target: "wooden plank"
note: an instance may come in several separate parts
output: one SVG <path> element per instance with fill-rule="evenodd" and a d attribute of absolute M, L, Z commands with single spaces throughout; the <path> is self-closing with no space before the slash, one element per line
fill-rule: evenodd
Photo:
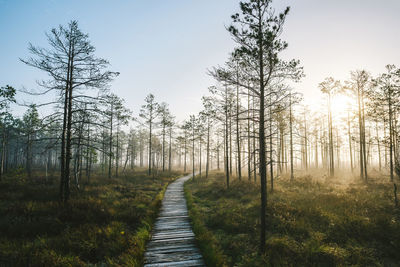
<path fill-rule="evenodd" d="M 157 267 L 172 266 L 177 267 L 181 266 L 190 267 L 201 266 L 205 266 L 203 260 L 202 260 L 196 259 L 198 260 L 191 260 L 176 262 L 163 262 L 157 263 L 145 264 L 146 267 Z"/>
<path fill-rule="evenodd" d="M 193 244 L 181 245 L 183 244 L 177 245 L 178 244 L 174 244 L 170 245 L 161 247 L 158 246 L 154 247 L 148 247 L 146 253 L 148 252 L 159 251 L 167 251 L 165 252 L 173 251 L 186 250 L 193 249 L 197 249 L 197 247 Z"/>
<path fill-rule="evenodd" d="M 182 232 L 184 233 L 180 233 L 162 234 L 157 234 L 152 237 L 154 239 L 152 240 L 168 239 L 180 237 L 184 237 L 186 238 L 190 237 L 194 237 L 194 234 L 189 232 Z"/>
<path fill-rule="evenodd" d="M 198 251 L 188 251 L 190 252 L 184 251 L 175 251 L 167 253 L 161 251 L 158 253 L 149 253 L 145 254 L 146 258 L 149 262 L 154 262 L 158 263 L 163 262 L 163 263 L 168 262 L 172 263 L 177 262 L 193 260 L 197 260 L 202 259 L 202 257 L 199 253 Z"/>
<path fill-rule="evenodd" d="M 170 266 L 205 266 L 202 256 L 195 243 L 195 236 L 190 225 L 186 203 L 183 190 L 183 183 L 192 177 L 190 175 L 181 178 L 169 185 L 165 193 L 159 216 L 156 221 L 154 226 L 151 240 L 147 246 L 145 256 L 145 267 Z"/>

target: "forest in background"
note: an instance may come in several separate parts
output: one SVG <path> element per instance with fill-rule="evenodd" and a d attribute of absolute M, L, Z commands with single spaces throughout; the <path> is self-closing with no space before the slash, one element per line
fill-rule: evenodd
<path fill-rule="evenodd" d="M 187 120 L 178 122 L 170 111 L 167 103 L 157 101 L 156 96 L 149 94 L 140 108 L 140 116 L 133 119 L 131 110 L 112 88 L 112 82 L 120 73 L 109 70 L 109 63 L 106 59 L 98 58 L 87 34 L 82 32 L 75 20 L 66 25 L 57 27 L 46 34 L 48 45 L 44 48 L 29 44 L 30 58 L 21 59 L 21 63 L 40 70 L 49 78 L 38 82 L 41 90 L 16 89 L 10 84 L 0 88 L 0 182 L 4 184 L 41 182 L 58 186 L 54 200 L 65 208 L 73 198 L 77 198 L 94 179 L 124 179 L 136 171 L 147 171 L 143 179 L 160 177 L 173 171 L 197 173 L 198 178 L 210 176 L 211 170 L 222 171 L 225 189 L 229 192 L 233 180 L 243 181 L 243 188 L 249 181 L 259 186 L 259 199 L 258 250 L 265 254 L 269 228 L 267 212 L 269 200 L 276 201 L 273 196 L 277 183 L 288 180 L 295 184 L 297 178 L 309 175 L 314 179 L 327 184 L 384 184 L 387 196 L 392 202 L 394 215 L 398 207 L 397 184 L 400 173 L 399 126 L 400 69 L 394 65 L 388 64 L 384 73 L 374 76 L 366 70 L 349 70 L 348 80 L 342 81 L 329 77 L 319 83 L 318 88 L 325 96 L 325 104 L 318 108 L 305 105 L 300 92 L 296 91 L 296 85 L 304 76 L 303 68 L 299 60 L 283 60 L 281 54 L 289 45 L 280 38 L 289 8 L 277 14 L 270 0 L 253 0 L 240 3 L 240 13 L 232 15 L 232 23 L 227 29 L 236 45 L 226 62 L 207 71 L 215 80 L 215 84 L 209 87 L 209 94 L 202 98 L 203 108 L 198 114 L 190 115 Z M 53 101 L 46 103 L 30 103 L 22 117 L 14 116 L 11 108 L 17 94 L 26 95 L 35 100 L 45 95 L 54 94 Z M 50 106 L 54 112 L 39 117 L 39 109 Z M 397 217 L 393 223 L 398 226 Z"/>

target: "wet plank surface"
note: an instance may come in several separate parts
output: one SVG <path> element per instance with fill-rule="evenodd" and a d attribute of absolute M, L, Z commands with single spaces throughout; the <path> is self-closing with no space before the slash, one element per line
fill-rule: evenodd
<path fill-rule="evenodd" d="M 145 267 L 164 266 L 205 266 L 200 252 L 195 243 L 195 237 L 190 225 L 186 203 L 184 195 L 183 186 L 184 182 L 193 177 L 190 174 L 177 180 L 169 185 L 165 193 L 160 213 L 155 223 L 151 240 L 147 246 L 145 254 Z"/>

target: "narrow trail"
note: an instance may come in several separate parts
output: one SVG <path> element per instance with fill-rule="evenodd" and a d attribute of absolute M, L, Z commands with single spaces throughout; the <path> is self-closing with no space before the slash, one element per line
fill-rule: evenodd
<path fill-rule="evenodd" d="M 192 230 L 189 220 L 188 213 L 183 187 L 184 182 L 193 177 L 189 175 L 177 180 L 169 185 L 167 189 L 162 203 L 162 207 L 159 216 L 156 220 L 152 234 L 152 238 L 147 247 L 145 254 L 145 267 L 162 266 L 205 266 L 202 256 L 195 243 L 195 236 Z"/>

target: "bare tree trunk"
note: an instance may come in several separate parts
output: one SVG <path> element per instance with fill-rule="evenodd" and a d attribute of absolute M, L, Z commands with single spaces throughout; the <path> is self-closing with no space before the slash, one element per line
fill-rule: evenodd
<path fill-rule="evenodd" d="M 172 168 L 172 127 L 170 127 L 169 132 L 169 154 L 168 165 L 169 163 L 168 168 L 169 172 L 171 172 Z"/>
<path fill-rule="evenodd" d="M 305 168 L 307 172 L 308 170 L 308 155 L 307 151 L 308 153 L 307 133 L 307 128 L 306 115 L 306 111 L 304 111 L 304 145 L 305 151 L 304 149 L 305 155 L 304 154 L 305 158 Z"/>
<path fill-rule="evenodd" d="M 277 126 L 276 142 L 277 152 L 277 176 L 278 176 L 282 173 L 283 159 L 283 153 L 282 144 L 283 146 L 282 134 L 280 130 L 279 123 Z"/>
<path fill-rule="evenodd" d="M 364 99 L 364 95 L 363 88 L 361 94 L 362 113 L 362 130 L 363 136 L 362 134 L 363 142 L 363 153 L 364 169 L 365 181 L 369 180 L 368 179 L 367 170 L 367 161 L 366 144 L 365 125 L 365 114 Z"/>
<path fill-rule="evenodd" d="M 81 122 L 79 127 L 78 134 L 78 143 L 76 147 L 75 154 L 74 171 L 75 185 L 78 189 L 80 188 L 80 184 L 79 183 L 81 179 L 82 153 L 82 144 L 81 146 L 82 141 L 83 129 L 83 124 L 85 123 Z"/>
<path fill-rule="evenodd" d="M 261 221 L 260 244 L 260 251 L 264 254 L 266 247 L 266 215 L 267 201 L 267 197 L 266 156 L 265 133 L 265 103 L 264 105 L 265 97 L 264 69 L 264 58 L 263 45 L 260 39 L 259 46 L 259 72 L 260 81 L 259 85 L 260 91 L 259 121 L 259 164 L 261 187 L 261 205 L 260 216 Z M 261 20 L 260 18 L 258 28 L 260 32 L 262 29 Z M 259 1 L 257 5 L 260 5 Z"/>
<path fill-rule="evenodd" d="M 292 105 L 291 92 L 290 95 L 290 102 L 289 119 L 290 137 L 290 180 L 293 181 L 294 179 L 294 172 L 293 163 L 294 165 L 293 158 L 293 122 L 292 109 Z"/>
<path fill-rule="evenodd" d="M 6 149 L 7 136 L 5 127 L 4 125 L 3 132 L 2 149 L 1 155 L 0 172 L 0 180 L 1 180 L 4 173 L 5 167 Z"/>
<path fill-rule="evenodd" d="M 270 100 L 269 107 L 269 146 L 270 166 L 270 170 L 271 188 L 271 192 L 273 192 L 274 188 L 274 179 L 273 160 L 273 141 L 272 122 L 272 104 Z"/>
<path fill-rule="evenodd" d="M 248 152 L 247 156 L 248 162 L 248 179 L 250 182 L 252 177 L 251 168 L 251 154 L 252 156 L 251 146 L 250 127 L 250 91 L 248 88 L 247 95 L 248 93 L 247 110 L 247 138 Z"/>
<path fill-rule="evenodd" d="M 232 144 L 232 118 L 231 109 L 230 107 L 229 114 L 229 147 L 229 159 L 230 157 L 229 164 L 229 170 L 231 177 L 233 172 L 233 168 L 232 164 L 233 160 L 232 153 L 233 155 Z"/>
<path fill-rule="evenodd" d="M 394 174 L 393 153 L 393 128 L 392 124 L 393 116 L 392 105 L 391 94 L 391 90 L 389 87 L 389 97 L 388 101 L 389 103 L 388 107 L 389 111 L 389 137 L 390 141 L 389 148 L 390 168 L 390 180 L 392 183 L 394 178 Z"/>
<path fill-rule="evenodd" d="M 220 170 L 220 149 L 219 136 L 217 136 L 217 169 Z"/>
<path fill-rule="evenodd" d="M 229 178 L 230 173 L 229 166 L 229 143 L 228 137 L 229 139 L 228 126 L 229 128 L 228 121 L 228 115 L 229 117 L 228 108 L 228 103 L 227 94 L 228 96 L 227 86 L 225 86 L 225 163 L 226 181 L 227 187 L 229 190 L 229 182 L 230 176 Z"/>
<path fill-rule="evenodd" d="M 202 142 L 201 137 L 200 135 L 199 142 L 199 177 L 202 178 Z"/>
<path fill-rule="evenodd" d="M 87 183 L 89 183 L 88 174 L 89 176 L 89 161 L 90 145 L 90 126 L 88 122 L 87 133 L 87 139 L 86 156 L 86 164 L 85 173 L 86 175 Z"/>
<path fill-rule="evenodd" d="M 94 153 L 90 153 L 89 158 L 89 164 L 88 169 L 87 182 L 90 183 L 91 171 L 93 160 L 92 158 L 93 154 Z"/>
<path fill-rule="evenodd" d="M 119 165 L 120 150 L 120 146 L 119 139 L 120 131 L 119 126 L 120 128 L 118 116 L 117 118 L 117 125 L 116 142 L 116 147 L 115 166 L 115 177 L 118 177 Z"/>
<path fill-rule="evenodd" d="M 71 69 L 69 82 L 70 80 L 69 92 L 68 103 L 67 130 L 66 147 L 65 174 L 65 178 L 64 183 L 65 181 L 64 190 L 65 191 L 64 198 L 64 203 L 68 202 L 70 195 L 70 161 L 72 157 L 71 148 L 72 125 L 72 101 L 73 95 L 72 97 L 73 83 L 73 77 L 72 73 L 74 62 L 73 56 L 71 58 L 71 62 L 70 67 Z M 72 56 L 73 54 L 74 56 L 74 44 L 72 44 Z"/>
<path fill-rule="evenodd" d="M 335 176 L 334 175 L 334 151 L 333 136 L 332 121 L 331 102 L 331 96 L 329 93 L 328 98 L 328 118 L 329 136 L 329 160 L 330 164 L 329 171 L 331 177 Z"/>
<path fill-rule="evenodd" d="M 349 111 L 347 112 L 348 114 L 347 118 L 348 128 L 349 145 L 349 152 L 351 167 L 351 172 L 353 172 L 353 164 L 352 147 L 352 142 L 351 129 L 350 122 Z"/>
<path fill-rule="evenodd" d="M 210 120 L 211 119 L 207 118 L 207 137 L 206 160 L 206 178 L 208 178 L 209 170 L 210 153 L 210 124 Z"/>
<path fill-rule="evenodd" d="M 383 120 L 384 126 L 383 124 L 384 138 L 384 147 L 385 163 L 385 167 L 389 166 L 388 165 L 387 148 L 386 142 L 387 138 L 386 131 L 386 119 L 384 116 Z"/>
<path fill-rule="evenodd" d="M 192 139 L 193 137 L 192 146 L 192 164 L 193 180 L 195 177 L 195 133 L 194 126 L 192 126 L 193 128 L 192 135 L 193 133 Z"/>
<path fill-rule="evenodd" d="M 136 152 L 135 150 L 136 148 L 134 144 L 134 135 L 131 135 L 133 136 L 129 139 L 128 143 L 128 147 L 130 147 L 129 152 L 127 150 L 127 154 L 128 152 L 130 156 L 130 169 L 132 169 L 134 168 Z"/>
<path fill-rule="evenodd" d="M 326 163 L 325 145 L 326 139 L 325 141 L 326 135 L 326 133 L 324 129 L 324 119 L 322 125 L 320 128 L 321 135 L 321 139 L 320 146 L 321 144 L 320 152 L 321 154 L 322 168 L 325 168 L 326 170 L 327 164 L 326 166 L 327 161 Z"/>
<path fill-rule="evenodd" d="M 378 159 L 379 167 L 379 171 L 381 171 L 381 166 L 382 168 L 381 161 L 381 154 L 380 141 L 379 137 L 378 124 L 378 120 L 376 120 L 376 136 L 378 151 Z"/>
<path fill-rule="evenodd" d="M 103 126 L 102 143 L 102 157 L 101 161 L 102 163 L 101 170 L 102 168 L 102 172 L 103 176 L 105 174 L 106 158 L 106 128 L 104 127 Z"/>
<path fill-rule="evenodd" d="M 165 134 L 166 136 L 165 127 L 165 123 L 163 123 L 162 136 L 162 170 L 164 173 L 165 169 Z"/>
<path fill-rule="evenodd" d="M 314 154 L 315 158 L 315 167 L 317 168 L 319 167 L 318 150 L 318 130 L 316 130 L 315 133 L 315 156 Z"/>
<path fill-rule="evenodd" d="M 398 142 L 397 133 L 398 125 L 397 127 L 398 122 L 396 112 L 396 108 L 395 104 L 394 107 L 392 102 L 392 116 L 393 120 L 392 124 L 393 136 L 392 134 L 393 140 L 393 147 L 394 165 L 395 165 L 398 159 L 397 158 L 397 151 L 398 147 L 397 147 Z"/>
<path fill-rule="evenodd" d="M 122 172 L 124 175 L 126 167 L 129 160 L 130 155 L 129 151 L 130 153 L 129 149 L 129 145 L 127 146 L 126 157 L 123 170 Z"/>
<path fill-rule="evenodd" d="M 185 132 L 184 148 L 184 172 L 186 172 L 187 166 L 187 137 Z"/>
<path fill-rule="evenodd" d="M 337 168 L 340 169 L 340 143 L 338 130 L 336 127 L 336 152 L 337 158 L 336 160 L 337 164 Z"/>
<path fill-rule="evenodd" d="M 27 138 L 27 142 L 26 159 L 26 165 L 28 177 L 30 179 L 32 179 L 32 140 L 31 133 L 28 133 Z"/>
<path fill-rule="evenodd" d="M 253 129 L 253 136 L 254 134 L 253 141 L 253 169 L 254 173 L 253 178 L 254 176 L 254 181 L 256 184 L 257 176 L 257 170 L 256 159 L 257 161 L 256 154 L 256 139 L 255 135 L 256 131 L 256 128 L 255 123 L 256 125 L 255 118 L 255 109 L 254 92 L 253 95 L 253 100 L 252 107 L 253 111 L 252 113 L 253 125 L 252 123 Z"/>
<path fill-rule="evenodd" d="M 149 152 L 148 150 L 149 155 L 149 159 L 147 160 L 149 160 L 148 173 L 149 177 L 151 175 L 152 165 L 151 167 L 152 161 L 152 121 L 150 121 L 149 126 Z M 152 115 L 153 114 L 150 114 L 150 119 Z"/>
<path fill-rule="evenodd" d="M 364 162 L 363 153 L 364 155 L 363 148 L 364 150 L 363 143 L 363 131 L 362 114 L 361 99 L 360 88 L 357 88 L 358 104 L 358 112 L 359 128 L 359 132 L 360 150 L 359 156 L 360 168 L 360 177 L 363 181 L 364 179 Z"/>
<path fill-rule="evenodd" d="M 236 87 L 236 131 L 237 151 L 237 169 L 238 179 L 241 180 L 241 148 L 240 129 L 239 117 L 240 107 L 239 88 L 238 84 Z M 237 67 L 237 83 L 239 79 L 238 69 L 238 65 Z"/>
<path fill-rule="evenodd" d="M 63 113 L 63 122 L 61 139 L 61 143 L 60 166 L 60 171 L 61 175 L 60 180 L 60 201 L 65 202 L 65 190 L 66 170 L 65 172 L 66 164 L 66 141 L 67 127 L 68 111 L 68 107 L 70 95 L 70 91 L 69 89 L 70 85 L 70 81 L 71 63 L 72 59 L 71 55 L 72 43 L 71 41 L 69 44 L 68 52 L 67 75 L 65 90 Z M 72 28 L 71 33 L 72 35 Z"/>
<path fill-rule="evenodd" d="M 140 135 L 139 141 L 140 150 L 139 153 L 139 166 L 142 167 L 143 167 L 144 161 L 144 149 L 143 140 Z M 141 135 L 143 134 L 139 134 Z"/>
<path fill-rule="evenodd" d="M 111 178 L 112 164 L 112 158 L 113 154 L 112 150 L 113 144 L 113 109 L 113 103 L 111 103 L 110 114 L 110 129 L 109 146 L 109 156 L 108 173 L 108 178 Z"/>

